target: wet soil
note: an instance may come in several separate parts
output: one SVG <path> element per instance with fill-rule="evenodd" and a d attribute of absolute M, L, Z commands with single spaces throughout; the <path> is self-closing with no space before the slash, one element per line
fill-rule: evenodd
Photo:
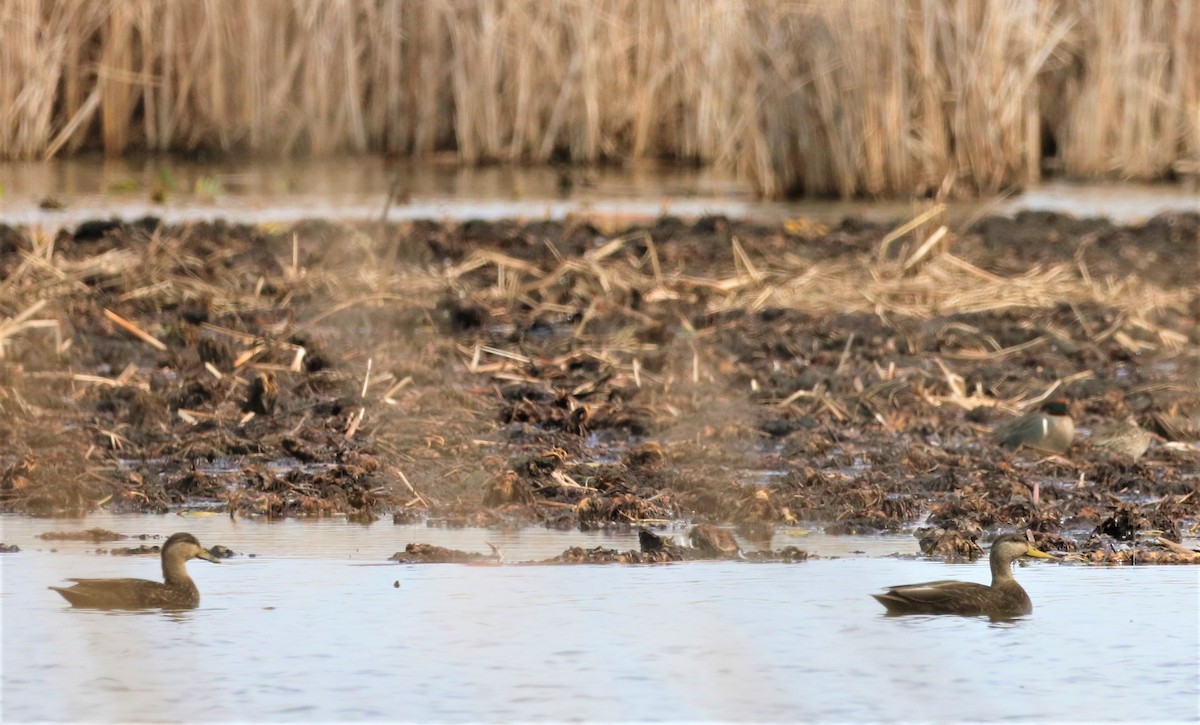
<path fill-rule="evenodd" d="M 464 551 L 426 544 L 410 543 L 403 552 L 397 552 L 389 560 L 404 564 L 449 563 L 483 564 L 497 565 L 507 563 L 516 563 L 529 565 L 548 564 L 657 564 L 690 561 L 708 561 L 738 559 L 752 561 L 793 563 L 807 560 L 811 555 L 795 546 L 788 546 L 776 551 L 766 548 L 744 554 L 730 531 L 712 524 L 700 524 L 692 527 L 687 536 L 688 544 L 684 545 L 670 537 L 660 535 L 646 528 L 639 529 L 639 549 L 623 550 L 600 546 L 589 548 L 574 546 L 553 557 L 540 561 L 508 562 L 502 550 L 489 542 L 492 552 L 488 554 Z"/>
<path fill-rule="evenodd" d="M 343 226 L 319 221 L 280 227 L 211 223 L 166 226 L 153 219 L 89 222 L 57 234 L 0 225 L 0 432 L 9 441 L 0 460 L 0 506 L 43 516 L 105 508 L 124 511 L 210 510 L 236 516 L 345 516 L 447 526 L 652 527 L 681 519 L 719 525 L 738 549 L 768 549 L 774 526 L 819 521 L 829 533 L 914 530 L 929 555 L 974 557 L 989 531 L 1027 528 L 1040 545 L 1096 561 L 1189 558 L 1157 540 L 1177 541 L 1200 517 L 1200 215 L 1164 216 L 1131 227 L 1036 212 L 948 231 L 933 216 L 907 234 L 852 218 L 832 227 L 800 219 L 779 226 L 712 218 L 604 226 L 592 220 Z M 1080 432 L 1067 455 L 1054 458 L 1002 450 L 991 441 L 991 430 L 1050 396 L 1065 396 Z M 1128 418 L 1158 436 L 1137 461 L 1088 444 L 1094 426 Z"/>

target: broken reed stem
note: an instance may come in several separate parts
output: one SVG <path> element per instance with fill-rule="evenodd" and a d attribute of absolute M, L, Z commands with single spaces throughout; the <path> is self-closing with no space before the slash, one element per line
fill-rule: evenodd
<path fill-rule="evenodd" d="M 386 391 L 382 398 L 386 402 L 391 403 L 395 402 L 394 398 L 395 394 L 414 382 L 412 376 L 405 376 Z"/>
<path fill-rule="evenodd" d="M 945 205 L 938 204 L 918 215 L 886 235 L 880 242 L 879 249 L 877 256 L 879 261 L 885 260 L 891 244 L 895 241 L 918 228 L 935 217 L 945 212 Z"/>
<path fill-rule="evenodd" d="M 905 262 L 902 267 L 902 271 L 907 271 L 918 264 L 929 252 L 932 248 L 946 236 L 948 232 L 948 227 L 944 225 L 937 229 Z"/>
<path fill-rule="evenodd" d="M 123 329 L 157 350 L 164 351 L 168 349 L 166 345 L 141 329 L 138 326 L 108 309 L 103 309 L 104 315 L 111 321 Z"/>
<path fill-rule="evenodd" d="M 47 300 L 43 299 L 37 301 L 17 315 L 0 323 L 0 340 L 2 340 L 21 328 L 26 320 L 37 314 L 47 304 Z"/>
<path fill-rule="evenodd" d="M 426 508 L 430 507 L 429 502 L 416 490 L 402 470 L 398 468 L 393 469 L 403 483 L 408 489 Z"/>
<path fill-rule="evenodd" d="M 343 438 L 348 441 L 354 436 L 365 417 L 365 407 L 360 407 L 360 409 L 354 414 L 352 416 L 346 431 Z"/>
<path fill-rule="evenodd" d="M 364 376 L 360 394 L 360 398 L 365 400 L 367 396 L 373 362 L 373 358 L 368 358 L 365 375 Z"/>

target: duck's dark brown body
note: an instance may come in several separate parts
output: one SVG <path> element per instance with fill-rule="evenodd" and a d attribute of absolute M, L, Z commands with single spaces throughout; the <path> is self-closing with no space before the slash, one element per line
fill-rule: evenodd
<path fill-rule="evenodd" d="M 173 535 L 164 543 L 161 554 L 164 583 L 134 578 L 112 579 L 68 579 L 76 583 L 70 587 L 49 587 L 61 595 L 74 607 L 113 609 L 131 609 L 154 608 L 174 609 L 193 608 L 199 605 L 200 597 L 196 585 L 187 573 L 185 565 L 187 560 L 198 557 L 219 564 L 218 559 L 202 547 L 192 534 L 178 533 Z"/>
<path fill-rule="evenodd" d="M 193 608 L 198 606 L 200 598 L 198 589 L 190 579 L 184 583 L 168 584 L 136 578 L 112 579 L 85 579 L 73 578 L 67 580 L 77 583 L 69 588 L 51 587 L 76 607 L 121 609 L 154 608 Z"/>
<path fill-rule="evenodd" d="M 1009 534 L 998 538 L 993 544 L 990 556 L 992 584 L 987 586 L 978 583 L 944 580 L 892 587 L 882 594 L 872 595 L 887 608 L 889 614 L 948 614 L 969 616 L 984 615 L 995 617 L 1013 617 L 1029 614 L 1032 610 L 1032 603 L 1028 595 L 1013 577 L 1011 568 L 1014 561 L 1022 556 L 1051 558 L 1027 543 L 1023 537 Z"/>
<path fill-rule="evenodd" d="M 887 608 L 889 613 L 904 614 L 951 614 L 969 616 L 980 615 L 1003 616 L 1020 616 L 1032 612 L 1032 603 L 1028 595 L 1016 581 L 1011 579 L 998 585 L 989 586 L 977 583 L 948 580 L 893 587 L 883 594 L 872 595 Z"/>

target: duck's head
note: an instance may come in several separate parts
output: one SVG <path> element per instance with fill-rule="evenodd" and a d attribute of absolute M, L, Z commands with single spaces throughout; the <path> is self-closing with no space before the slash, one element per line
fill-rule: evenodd
<path fill-rule="evenodd" d="M 1034 547 L 1024 536 L 1017 534 L 1007 534 L 997 538 L 992 544 L 990 558 L 994 560 L 1012 562 L 1024 556 L 1036 558 L 1051 559 L 1052 556 Z"/>
<path fill-rule="evenodd" d="M 165 559 L 169 558 L 184 561 L 194 558 L 200 558 L 215 563 L 220 563 L 220 560 L 206 549 L 200 545 L 199 541 L 191 533 L 180 532 L 169 537 L 162 547 L 162 557 Z"/>
<path fill-rule="evenodd" d="M 1042 403 L 1041 410 L 1049 415 L 1056 416 L 1069 416 L 1068 400 L 1062 398 L 1055 398 Z"/>

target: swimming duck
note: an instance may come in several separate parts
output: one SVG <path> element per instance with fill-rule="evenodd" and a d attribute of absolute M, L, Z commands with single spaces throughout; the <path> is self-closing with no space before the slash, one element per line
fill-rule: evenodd
<path fill-rule="evenodd" d="M 887 608 L 888 614 L 924 614 L 989 615 L 993 617 L 1012 617 L 1030 613 L 1033 607 L 1029 596 L 1013 577 L 1012 565 L 1015 560 L 1024 556 L 1039 558 L 1054 558 L 1030 545 L 1022 535 L 1008 534 L 997 538 L 992 545 L 990 555 L 992 581 L 990 586 L 972 582 L 945 580 L 891 587 L 885 593 L 872 595 Z"/>
<path fill-rule="evenodd" d="M 72 579 L 76 584 L 70 587 L 51 587 L 75 607 L 115 609 L 164 608 L 170 609 L 193 608 L 198 606 L 200 597 L 197 587 L 186 571 L 185 562 L 198 557 L 217 564 L 219 559 L 201 546 L 196 538 L 188 533 L 175 533 L 162 545 L 161 556 L 164 583 L 134 578 L 112 579 Z"/>
<path fill-rule="evenodd" d="M 1038 410 L 1029 413 L 998 428 L 995 433 L 995 439 L 1002 447 L 1013 450 L 1025 447 L 1041 453 L 1061 455 L 1066 453 L 1070 446 L 1074 437 L 1075 427 L 1069 413 L 1066 399 L 1054 399 L 1045 402 Z"/>

